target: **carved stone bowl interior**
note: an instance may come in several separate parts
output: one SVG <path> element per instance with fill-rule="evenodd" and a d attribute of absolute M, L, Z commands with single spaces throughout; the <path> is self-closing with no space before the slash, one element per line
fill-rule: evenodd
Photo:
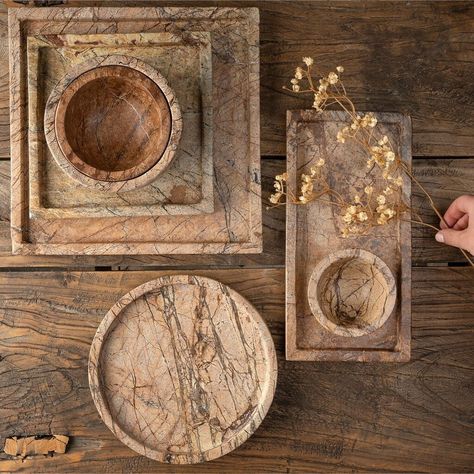
<path fill-rule="evenodd" d="M 144 173 L 155 165 L 161 158 L 169 142 L 172 124 L 170 107 L 165 96 L 159 86 L 144 74 L 130 67 L 118 65 L 109 65 L 95 68 L 82 74 L 68 85 L 59 100 L 55 123 L 59 145 L 64 155 L 77 170 L 94 179 L 106 181 L 121 181 L 134 178 Z"/>
<path fill-rule="evenodd" d="M 351 249 L 333 253 L 324 258 L 313 271 L 308 287 L 308 299 L 312 313 L 321 325 L 334 334 L 350 337 L 362 336 L 378 329 L 386 322 L 393 310 L 396 299 L 396 287 L 393 275 L 388 267 L 381 259 L 369 252 L 358 249 Z"/>

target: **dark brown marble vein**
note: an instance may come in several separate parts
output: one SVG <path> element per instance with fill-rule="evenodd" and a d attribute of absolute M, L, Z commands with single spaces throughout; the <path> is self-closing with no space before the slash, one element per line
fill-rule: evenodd
<path fill-rule="evenodd" d="M 358 249 L 349 249 L 330 254 L 319 263 L 313 271 L 308 284 L 308 299 L 310 307 L 316 320 L 327 330 L 338 335 L 350 337 L 356 337 L 368 334 L 383 326 L 392 313 L 396 299 L 396 289 L 395 280 L 390 270 L 382 260 L 369 252 Z"/>
<path fill-rule="evenodd" d="M 83 185 L 108 191 L 125 191 L 143 186 L 152 181 L 168 167 L 173 159 L 180 139 L 182 127 L 182 117 L 180 108 L 174 92 L 160 73 L 145 63 L 135 58 L 122 55 L 104 55 L 94 57 L 77 65 L 60 80 L 50 94 L 46 105 L 44 121 L 45 136 L 50 150 L 60 168 Z"/>
<path fill-rule="evenodd" d="M 257 428 L 264 417 L 272 401 L 276 380 L 276 361 L 273 343 L 267 328 L 254 308 L 236 292 L 217 282 L 206 278 L 183 275 L 164 277 L 144 284 L 123 297 L 108 313 L 99 327 L 91 349 L 89 368 L 90 386 L 96 406 L 104 421 L 119 439 L 136 451 L 157 460 L 170 463 L 196 463 L 212 459 L 227 453 L 245 441 Z"/>
<path fill-rule="evenodd" d="M 133 178 L 147 171 L 159 161 L 168 144 L 171 131 L 171 113 L 166 99 L 160 88 L 149 78 L 136 70 L 122 66 L 107 66 L 97 68 L 81 75 L 67 87 L 59 102 L 56 117 L 57 132 L 62 151 L 77 169 L 93 178 L 108 181 L 123 180 Z"/>

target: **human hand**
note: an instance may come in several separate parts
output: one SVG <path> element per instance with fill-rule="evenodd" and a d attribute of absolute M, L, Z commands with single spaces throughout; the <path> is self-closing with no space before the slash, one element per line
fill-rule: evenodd
<path fill-rule="evenodd" d="M 439 242 L 443 243 L 463 249 L 474 255 L 474 196 L 470 195 L 463 195 L 454 200 L 444 215 L 444 221 L 439 222 L 441 230 L 436 234 L 435 239 Z"/>

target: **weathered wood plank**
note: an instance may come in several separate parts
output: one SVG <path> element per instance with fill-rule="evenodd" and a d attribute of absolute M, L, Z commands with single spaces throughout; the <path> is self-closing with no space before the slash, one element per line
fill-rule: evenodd
<path fill-rule="evenodd" d="M 198 273 L 221 280 L 243 294 L 257 307 L 271 329 L 279 356 L 279 381 L 274 402 L 267 417 L 254 436 L 232 454 L 204 465 L 172 469 L 136 455 L 116 440 L 99 419 L 88 390 L 87 375 L 88 351 L 97 325 L 114 300 L 133 287 L 164 272 L 93 272 L 77 273 L 55 272 L 32 273 L 16 272 L 0 274 L 0 321 L 2 336 L 0 343 L 0 446 L 6 436 L 60 432 L 72 436 L 67 454 L 24 461 L 0 460 L 0 471 L 27 470 L 37 472 L 66 471 L 98 472 L 102 471 L 231 472 L 301 472 L 362 470 L 401 472 L 452 472 L 471 471 L 474 464 L 474 402 L 470 388 L 474 383 L 474 273 L 468 268 L 415 268 L 413 274 L 413 345 L 411 362 L 405 364 L 307 363 L 284 361 L 284 269 L 203 271 Z"/>
<path fill-rule="evenodd" d="M 358 109 L 385 112 L 401 112 L 411 115 L 413 126 L 413 156 L 469 156 L 474 146 L 474 85 L 471 79 L 474 63 L 474 3 L 450 1 L 384 2 L 322 2 L 307 1 L 265 5 L 262 9 L 261 21 L 262 153 L 285 153 L 285 110 L 308 108 L 312 100 L 292 95 L 282 90 L 282 85 L 287 84 L 301 56 L 314 56 L 317 68 L 325 74 L 340 64 L 345 67 L 345 86 Z"/>
<path fill-rule="evenodd" d="M 308 106 L 310 99 L 296 98 L 281 89 L 293 73 L 294 68 L 303 55 L 314 55 L 323 71 L 340 63 L 345 66 L 348 90 L 360 109 L 409 113 L 413 120 L 413 154 L 431 156 L 469 156 L 474 146 L 474 84 L 471 80 L 474 58 L 474 3 L 454 1 L 380 2 L 273 1 L 254 1 L 239 2 L 213 1 L 193 2 L 200 5 L 226 5 L 259 6 L 261 11 L 261 99 L 262 153 L 284 155 L 286 146 L 285 131 L 285 111 L 291 108 L 300 109 Z M 8 77 L 0 59 L 0 156 L 8 152 Z M 59 0 L 45 4 L 94 5 L 117 5 L 117 1 L 87 2 Z M 0 42 L 5 42 L 5 7 L 0 12 Z M 121 5 L 150 5 L 164 3 L 155 1 L 120 2 Z M 10 5 L 24 2 L 10 1 Z M 180 4 L 194 4 L 191 0 Z"/>
<path fill-rule="evenodd" d="M 468 159 L 417 159 L 414 163 L 414 167 L 416 176 L 431 195 L 439 210 L 444 213 L 454 199 L 463 194 L 474 194 L 474 158 Z M 434 230 L 418 225 L 412 225 L 412 234 L 413 260 L 415 265 L 435 265 L 447 262 L 466 262 L 466 260 L 458 249 L 437 243 L 434 239 Z M 420 215 L 424 221 L 435 226 L 439 226 L 439 220 L 429 205 L 425 196 L 415 184 L 413 184 L 413 196 L 412 203 L 415 208 L 420 210 Z"/>
<path fill-rule="evenodd" d="M 9 178 L 10 174 L 8 161 L 0 161 L 0 268 L 25 267 L 46 267 L 93 268 L 99 266 L 111 266 L 123 269 L 137 269 L 143 266 L 154 267 L 184 266 L 193 267 L 203 267 L 209 265 L 261 267 L 266 266 L 284 266 L 285 216 L 284 207 L 267 209 L 269 195 L 272 191 L 273 177 L 284 170 L 287 164 L 283 159 L 263 159 L 262 164 L 264 243 L 264 251 L 262 255 L 222 256 L 101 256 L 97 257 L 45 256 L 11 256 L 9 225 Z M 474 158 L 467 159 L 420 159 L 414 160 L 415 173 L 434 198 L 440 209 L 445 211 L 454 198 L 462 194 L 474 193 Z M 434 239 L 432 230 L 418 225 L 412 225 L 413 266 L 440 265 L 450 262 L 465 262 L 464 258 L 459 250 L 437 243 Z M 421 208 L 420 213 L 427 222 L 437 225 L 437 219 L 414 184 L 413 189 L 413 203 Z"/>

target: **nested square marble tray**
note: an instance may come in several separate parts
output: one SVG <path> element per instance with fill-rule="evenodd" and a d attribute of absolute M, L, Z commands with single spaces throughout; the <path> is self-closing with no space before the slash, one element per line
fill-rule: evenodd
<path fill-rule="evenodd" d="M 286 242 L 286 356 L 288 360 L 369 361 L 407 361 L 410 357 L 411 318 L 411 230 L 408 213 L 400 220 L 373 230 L 366 236 L 343 238 L 334 218 L 337 207 L 314 201 L 304 206 L 287 204 Z M 359 179 L 366 174 L 366 157 L 363 150 L 353 143 L 337 143 L 336 132 L 346 125 L 344 114 L 339 112 L 289 111 L 287 119 L 288 187 L 295 192 L 301 174 L 308 171 L 321 157 L 326 161 L 324 171 L 331 187 L 339 192 L 353 196 L 360 185 Z M 370 289 L 381 312 L 385 310 L 386 318 L 381 326 L 367 333 L 362 330 L 339 330 L 330 322 L 324 326 L 316 316 L 324 305 L 335 305 L 340 314 L 350 308 L 354 295 L 359 295 L 364 310 L 378 312 L 363 292 Z M 382 130 L 397 147 L 403 160 L 411 164 L 411 128 L 409 118 L 399 114 L 381 113 L 376 115 Z M 337 251 L 343 266 L 332 266 L 332 271 L 340 272 L 350 270 L 349 278 L 354 278 L 354 292 L 349 291 L 341 301 L 333 301 L 317 292 L 330 280 L 331 272 L 318 272 L 318 268 L 335 261 L 329 256 Z M 410 204 L 411 186 L 406 177 L 403 186 L 403 200 Z M 364 277 L 376 273 L 376 285 L 368 288 Z M 379 293 L 382 287 L 378 282 L 388 275 L 393 280 Z M 335 285 L 335 293 L 343 288 Z M 315 302 L 320 299 L 318 309 Z"/>
<path fill-rule="evenodd" d="M 38 35 L 27 38 L 29 150 L 30 213 L 36 217 L 53 218 L 89 217 L 197 214 L 214 211 L 213 186 L 212 121 L 212 73 L 211 40 L 209 32 L 187 32 L 184 36 L 164 32 L 160 33 L 81 35 Z M 108 58 L 110 54 L 131 57 L 143 61 L 162 73 L 173 87 L 182 110 L 183 126 L 178 149 L 171 165 L 150 184 L 124 193 L 108 192 L 84 186 L 64 172 L 57 164 L 46 142 L 43 121 L 47 100 L 58 81 L 73 68 L 98 56 Z"/>
<path fill-rule="evenodd" d="M 13 252 L 26 254 L 201 253 L 260 253 L 262 244 L 261 225 L 259 135 L 259 85 L 258 10 L 233 8 L 83 8 L 10 9 L 9 14 L 11 69 L 12 228 Z M 176 94 L 182 110 L 183 130 L 176 156 L 168 169 L 153 182 L 141 188 L 123 193 L 105 192 L 85 187 L 67 175 L 55 162 L 45 140 L 42 120 L 49 93 L 69 69 L 96 56 L 110 55 L 132 56 L 157 69 L 165 78 Z"/>

